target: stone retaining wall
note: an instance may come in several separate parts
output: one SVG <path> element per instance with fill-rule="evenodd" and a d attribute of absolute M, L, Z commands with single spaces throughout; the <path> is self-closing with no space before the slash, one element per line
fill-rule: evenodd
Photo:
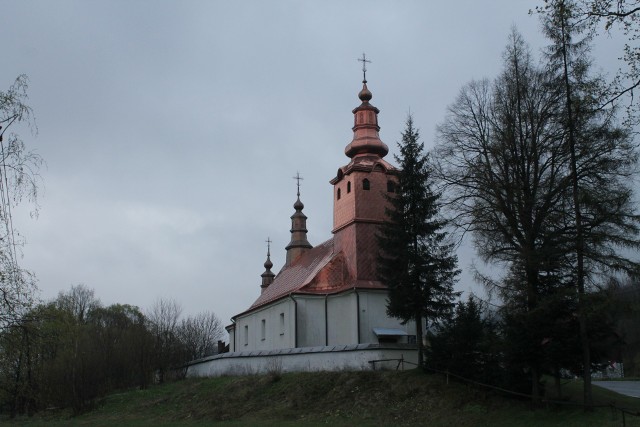
<path fill-rule="evenodd" d="M 188 364 L 186 373 L 186 377 L 212 377 L 226 375 L 237 375 L 313 371 L 337 371 L 344 370 L 351 371 L 381 369 L 410 369 L 415 368 L 417 361 L 417 349 L 414 345 L 384 344 L 358 344 L 360 345 L 294 348 L 266 351 L 237 352 L 225 353 L 194 361 Z"/>

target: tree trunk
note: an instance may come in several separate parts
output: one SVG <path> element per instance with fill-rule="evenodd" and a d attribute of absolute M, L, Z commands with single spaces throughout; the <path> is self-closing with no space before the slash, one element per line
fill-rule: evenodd
<path fill-rule="evenodd" d="M 422 317 L 420 314 L 416 314 L 415 318 L 416 328 L 416 340 L 418 347 L 418 368 L 422 369 L 424 368 L 423 353 L 423 330 Z"/>
<path fill-rule="evenodd" d="M 540 407 L 541 398 L 540 387 L 540 369 L 539 364 L 535 361 L 530 368 L 531 370 L 532 390 L 531 388 L 532 400 L 532 404 L 534 408 Z"/>
<path fill-rule="evenodd" d="M 587 327 L 587 321 L 585 313 L 584 302 L 580 303 L 580 316 L 579 320 L 580 326 L 580 333 L 583 357 L 583 380 L 584 384 L 583 395 L 583 402 L 585 406 L 585 411 L 589 411 L 593 410 L 591 379 L 591 367 L 590 348 Z M 585 298 L 582 294 L 581 300 Z"/>
<path fill-rule="evenodd" d="M 16 367 L 14 387 L 13 392 L 13 397 L 10 409 L 10 417 L 11 419 L 15 418 L 18 414 L 19 409 L 20 393 L 21 372 L 22 369 L 23 351 L 22 347 L 19 352 L 18 362 Z"/>
<path fill-rule="evenodd" d="M 526 264 L 525 272 L 528 286 L 527 291 L 527 310 L 529 315 L 537 308 L 538 302 L 538 293 L 539 289 L 538 282 L 538 270 L 531 266 L 535 263 L 531 260 L 531 251 L 526 256 Z M 531 378 L 531 387 L 532 403 L 534 407 L 539 407 L 541 397 L 539 384 L 540 374 L 540 366 L 539 343 L 534 334 L 533 341 L 531 344 L 535 350 L 535 354 L 532 356 L 536 359 L 530 364 Z M 531 323 L 530 318 L 527 323 Z"/>

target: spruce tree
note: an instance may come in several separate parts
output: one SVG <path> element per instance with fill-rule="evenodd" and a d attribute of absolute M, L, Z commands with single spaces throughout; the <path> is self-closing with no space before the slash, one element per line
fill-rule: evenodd
<path fill-rule="evenodd" d="M 423 367 L 423 325 L 436 322 L 452 310 L 454 296 L 453 286 L 459 272 L 453 244 L 447 241 L 446 221 L 439 217 L 439 194 L 433 191 L 433 179 L 427 156 L 423 151 L 425 146 L 419 142 L 419 131 L 413 127 L 413 118 L 408 116 L 402 140 L 398 145 L 400 152 L 395 158 L 400 167 L 395 193 L 388 197 L 390 206 L 386 211 L 386 221 L 382 224 L 378 238 L 380 250 L 378 269 L 379 278 L 390 288 L 386 311 L 389 315 L 400 319 L 404 322 L 415 320 L 419 367 Z"/>

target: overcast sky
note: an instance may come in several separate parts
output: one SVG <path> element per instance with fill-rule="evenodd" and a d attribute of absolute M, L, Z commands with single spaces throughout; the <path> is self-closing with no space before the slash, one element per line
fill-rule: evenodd
<path fill-rule="evenodd" d="M 283 265 L 296 189 L 293 177 L 298 170 L 304 178 L 301 190 L 308 222 L 309 240 L 315 246 L 332 236 L 332 189 L 329 181 L 348 160 L 343 149 L 352 139 L 353 114 L 362 80 L 360 57 L 364 51 L 371 60 L 367 75 L 374 105 L 380 109 L 381 138 L 394 153 L 409 110 L 427 148 L 434 146 L 435 129 L 463 84 L 473 79 L 496 76 L 502 65 L 502 54 L 511 26 L 516 25 L 536 54 L 544 44 L 536 17 L 527 12 L 542 2 L 509 0 L 409 1 L 17 1 L 1 0 L 0 90 L 5 91 L 20 73 L 29 75 L 29 103 L 35 112 L 38 135 L 17 128 L 28 146 L 45 158 L 39 219 L 31 220 L 24 209 L 17 211 L 15 225 L 26 239 L 21 265 L 37 274 L 42 299 L 49 299 L 79 282 L 93 288 L 103 304 L 128 303 L 147 309 L 158 298 L 176 299 L 188 315 L 210 309 L 227 324 L 231 316 L 246 309 L 259 295 L 268 236 L 273 241 L 272 256 L 276 273 Z M 612 71 L 623 40 L 603 39 L 594 52 L 598 65 Z M 471 247 L 460 249 L 460 267 L 467 271 L 474 257 Z M 468 273 L 462 276 L 458 290 L 479 292 Z"/>

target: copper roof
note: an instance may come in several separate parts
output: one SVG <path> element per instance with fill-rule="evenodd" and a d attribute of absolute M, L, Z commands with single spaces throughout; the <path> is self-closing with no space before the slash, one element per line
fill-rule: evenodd
<path fill-rule="evenodd" d="M 369 281 L 355 280 L 343 253 L 334 251 L 334 242 L 332 238 L 305 252 L 290 265 L 283 268 L 272 282 L 248 309 L 240 315 L 294 293 L 301 294 L 330 294 L 342 292 L 351 288 L 385 289 L 384 285 L 377 281 Z"/>
<path fill-rule="evenodd" d="M 378 124 L 377 116 L 379 109 L 369 103 L 370 99 L 373 97 L 364 80 L 363 87 L 358 96 L 362 102 L 360 106 L 356 107 L 353 111 L 354 117 L 354 126 L 352 129 L 354 132 L 353 140 L 345 147 L 345 153 L 348 157 L 352 158 L 358 155 L 367 154 L 373 154 L 383 158 L 388 152 L 388 146 L 380 140 L 379 133 L 380 128 Z"/>

